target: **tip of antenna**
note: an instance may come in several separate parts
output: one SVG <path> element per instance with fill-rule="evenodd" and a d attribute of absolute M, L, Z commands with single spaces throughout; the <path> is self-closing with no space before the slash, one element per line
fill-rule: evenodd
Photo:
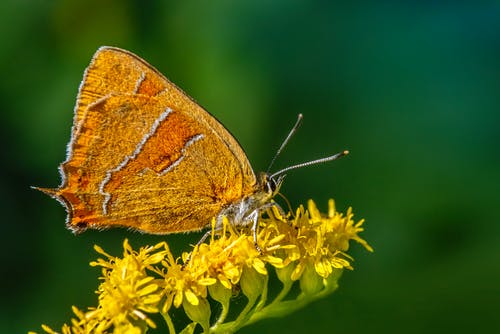
<path fill-rule="evenodd" d="M 303 114 L 301 113 L 299 113 L 297 117 L 299 118 L 297 119 L 302 119 L 303 118 Z"/>
<path fill-rule="evenodd" d="M 344 150 L 342 153 L 342 155 L 348 155 L 350 153 L 349 150 Z"/>

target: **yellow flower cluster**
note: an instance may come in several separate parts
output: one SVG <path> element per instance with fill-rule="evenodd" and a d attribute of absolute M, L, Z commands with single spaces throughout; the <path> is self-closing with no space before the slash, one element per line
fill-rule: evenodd
<path fill-rule="evenodd" d="M 372 252 L 371 248 L 358 234 L 363 231 L 363 220 L 354 223 L 351 209 L 344 215 L 335 210 L 334 202 L 330 199 L 327 215 L 321 214 L 312 200 L 308 202 L 307 211 L 301 205 L 294 215 L 283 216 L 274 208 L 269 210 L 266 218 L 260 218 L 256 246 L 249 227 L 235 229 L 225 218 L 222 231 L 212 233 L 208 242 L 196 245 L 190 254 L 184 253 L 181 259 L 174 257 L 165 242 L 134 251 L 125 239 L 123 257 L 113 257 L 96 245 L 96 251 L 105 257 L 90 264 L 102 268 L 102 281 L 98 289 L 99 302 L 97 307 L 88 309 L 85 313 L 73 307 L 76 318 L 62 328 L 62 333 L 144 333 L 150 328 L 157 328 L 152 315 L 161 314 L 171 334 L 177 332 L 168 312 L 181 307 L 192 322 L 183 329 L 182 333 L 192 333 L 199 324 L 204 333 L 231 333 L 244 326 L 263 318 L 284 315 L 334 291 L 343 268 L 351 269 L 351 258 L 346 254 L 350 240 L 356 241 Z M 248 302 L 241 312 L 230 319 L 229 310 L 231 302 L 236 293 L 242 293 Z M 269 270 L 274 270 L 282 285 L 282 289 L 268 302 Z M 298 280 L 300 295 L 287 299 L 289 291 Z M 214 303 L 222 310 L 214 322 L 211 312 Z M 42 328 L 49 333 L 57 333 L 46 325 Z"/>

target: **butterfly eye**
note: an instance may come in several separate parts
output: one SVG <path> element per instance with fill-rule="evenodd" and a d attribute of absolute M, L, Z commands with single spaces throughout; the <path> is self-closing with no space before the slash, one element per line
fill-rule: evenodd
<path fill-rule="evenodd" d="M 264 186 L 267 193 L 274 196 L 279 190 L 284 178 L 284 174 L 277 177 L 279 178 L 273 178 L 266 174 L 264 177 L 263 182 L 264 180 Z"/>
<path fill-rule="evenodd" d="M 267 173 L 261 173 L 260 179 L 262 188 L 267 194 L 272 195 L 276 189 L 276 184 L 275 180 L 270 177 L 269 176 Z"/>
<path fill-rule="evenodd" d="M 269 178 L 267 184 L 266 182 L 267 190 L 268 192 L 272 194 L 274 193 L 277 187 L 276 181 L 273 179 Z"/>

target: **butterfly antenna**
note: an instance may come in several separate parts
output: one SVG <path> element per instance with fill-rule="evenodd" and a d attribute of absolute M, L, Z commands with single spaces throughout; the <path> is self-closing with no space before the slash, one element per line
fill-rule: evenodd
<path fill-rule="evenodd" d="M 280 147 L 277 151 L 268 167 L 267 172 L 268 174 L 275 161 L 287 144 L 291 138 L 295 133 L 302 123 L 303 116 L 300 112 L 297 117 L 297 121 L 296 122 L 285 139 L 282 143 Z"/>
<path fill-rule="evenodd" d="M 335 160 L 348 154 L 349 154 L 349 150 L 345 150 L 343 151 L 338 153 L 331 156 L 326 157 L 319 159 L 298 164 L 287 167 L 272 174 L 272 175 L 268 178 L 273 179 L 277 176 L 282 174 L 290 170 L 301 168 L 307 166 L 318 164 Z"/>

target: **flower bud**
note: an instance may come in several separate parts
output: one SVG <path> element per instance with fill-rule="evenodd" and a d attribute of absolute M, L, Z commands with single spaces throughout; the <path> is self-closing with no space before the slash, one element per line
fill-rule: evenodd
<path fill-rule="evenodd" d="M 313 295 L 319 292 L 323 287 L 323 279 L 316 272 L 313 264 L 309 263 L 305 265 L 304 270 L 300 279 L 300 287 L 303 293 L 307 295 Z"/>
<path fill-rule="evenodd" d="M 251 267 L 244 267 L 240 281 L 240 285 L 242 290 L 245 295 L 250 300 L 255 300 L 262 292 L 264 288 L 265 280 L 266 276 L 259 273 Z"/>
<path fill-rule="evenodd" d="M 218 302 L 223 305 L 228 305 L 230 299 L 232 295 L 232 290 L 225 287 L 218 281 L 215 284 L 208 286 L 208 290 L 211 297 Z"/>
<path fill-rule="evenodd" d="M 291 277 L 292 273 L 296 267 L 294 263 L 291 263 L 286 266 L 282 268 L 277 268 L 275 269 L 278 279 L 284 284 L 286 284 L 292 281 Z"/>
<path fill-rule="evenodd" d="M 210 322 L 211 310 L 208 301 L 204 298 L 198 298 L 198 305 L 194 305 L 185 299 L 182 304 L 185 311 L 188 317 L 194 322 L 200 324 L 204 332 L 209 332 Z"/>

